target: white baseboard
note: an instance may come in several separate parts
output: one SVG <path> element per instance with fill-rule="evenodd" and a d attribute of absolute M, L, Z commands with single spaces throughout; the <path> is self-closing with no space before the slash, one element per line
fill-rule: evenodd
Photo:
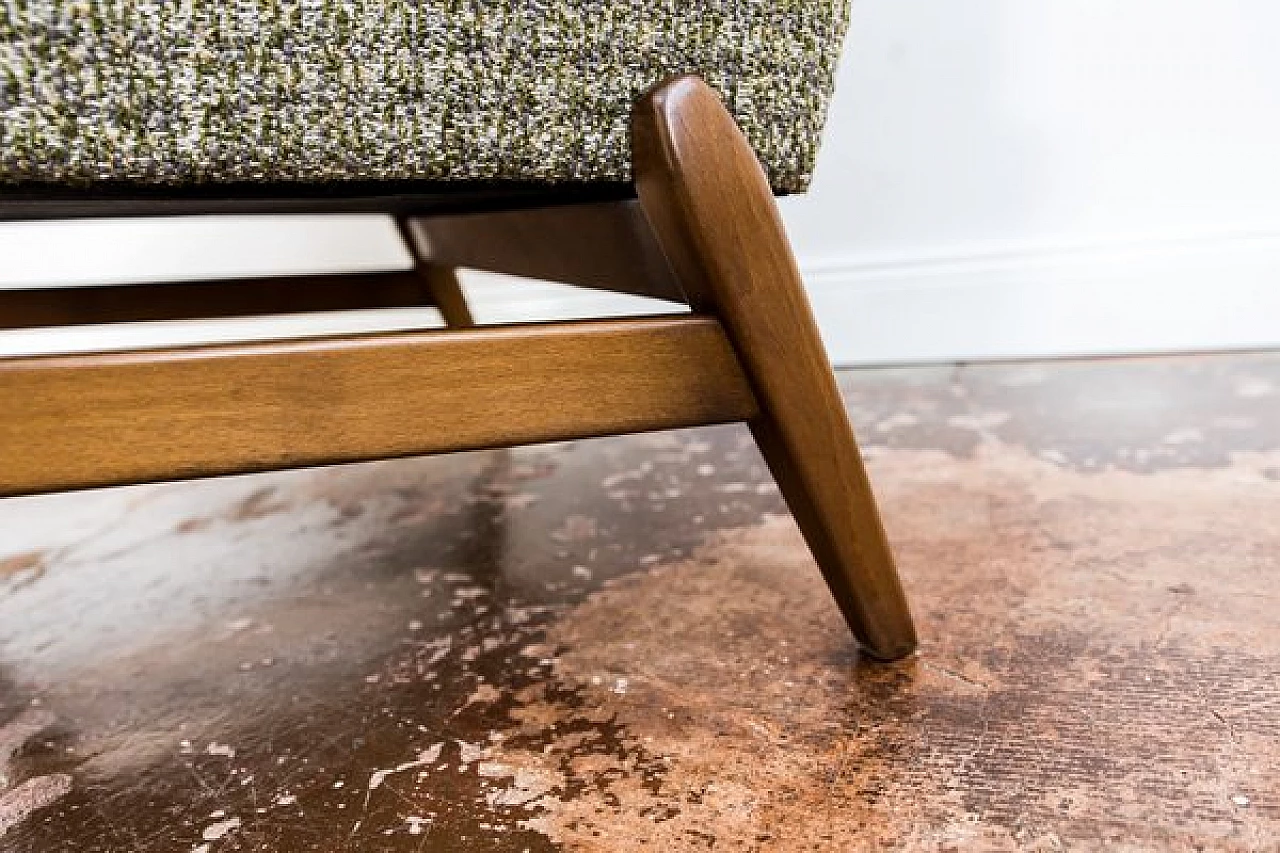
<path fill-rule="evenodd" d="M 1162 239 L 1065 247 L 1034 246 L 999 252 L 921 254 L 871 258 L 866 255 L 802 260 L 808 290 L 833 361 L 841 365 L 1242 349 L 1280 346 L 1280 228 L 1249 233 L 1183 235 Z M 0 331 L 0 355 L 111 349 L 430 326 L 439 323 L 436 313 L 428 308 L 395 311 L 345 312 L 330 315 L 143 324 L 128 326 Z M 481 323 L 663 313 L 682 309 L 669 303 L 483 273 L 463 272 L 463 283 Z M 36 274 L 27 272 L 12 281 L 0 274 L 0 286 L 16 286 Z M 404 260 L 390 254 L 372 259 L 393 265 Z M 84 283 L 63 269 L 69 283 Z"/>
<path fill-rule="evenodd" d="M 856 256 L 802 264 L 808 290 L 833 362 L 848 365 L 1243 349 L 1280 346 L 1280 230 L 1256 233 L 1193 235 L 1126 243 L 1027 248 L 1013 251 L 870 259 Z M 512 280 L 473 272 L 463 279 L 482 322 L 651 313 L 671 309 L 667 304 L 557 285 Z"/>
<path fill-rule="evenodd" d="M 1208 235 L 1126 244 L 1099 244 L 1067 248 L 1038 248 L 998 254 L 904 259 L 875 263 L 828 263 L 806 269 L 807 287 L 834 362 L 845 364 L 967 360 L 1243 349 L 1280 345 L 1280 232 L 1229 236 Z"/>

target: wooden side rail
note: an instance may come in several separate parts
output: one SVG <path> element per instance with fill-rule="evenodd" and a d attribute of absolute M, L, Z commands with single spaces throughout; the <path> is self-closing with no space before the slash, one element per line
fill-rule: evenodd
<path fill-rule="evenodd" d="M 685 303 L 685 296 L 639 204 L 633 201 L 616 202 L 402 219 L 405 236 L 420 262 L 448 267 L 467 267 Z"/>
<path fill-rule="evenodd" d="M 757 414 L 755 399 L 717 320 L 697 315 L 356 336 L 272 343 L 182 348 L 130 353 L 0 359 L 0 496 L 396 457 L 750 419 Z"/>
<path fill-rule="evenodd" d="M 160 320 L 197 319 L 376 308 L 431 307 L 437 303 L 430 281 L 416 271 L 320 275 L 64 288 L 0 290 L 0 329 Z"/>

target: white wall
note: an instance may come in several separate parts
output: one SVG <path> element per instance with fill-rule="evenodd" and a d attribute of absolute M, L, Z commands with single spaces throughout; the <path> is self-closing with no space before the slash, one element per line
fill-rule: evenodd
<path fill-rule="evenodd" d="M 1280 10 L 1269 0 L 854 0 L 853 24 L 814 190 L 806 199 L 786 202 L 789 222 L 829 344 L 840 361 L 872 361 L 1253 346 L 1280 343 Z"/>
<path fill-rule="evenodd" d="M 1257 0 L 854 0 L 853 24 L 814 189 L 808 196 L 782 204 L 834 360 L 846 363 L 1280 345 L 1280 131 L 1280 3 Z M 228 268 L 238 254 L 257 272 L 330 266 L 403 265 L 384 222 L 358 219 L 309 225 L 297 221 L 184 224 L 84 225 L 71 241 L 59 225 L 0 226 L 0 285 L 161 277 L 181 269 L 193 277 Z M 467 284 L 487 320 L 651 310 L 652 305 L 580 291 L 473 276 Z M 72 334 L 33 332 L 0 334 L 0 352 L 106 344 L 101 329 L 84 329 Z M 200 327 L 152 326 L 146 340 L 157 342 L 211 332 L 220 337 L 275 333 L 279 327 L 238 321 Z M 335 319 L 359 328 L 431 323 L 430 312 L 401 312 L 391 317 L 360 313 Z M 330 332 L 334 322 L 302 328 Z"/>
<path fill-rule="evenodd" d="M 1130 241 L 1280 226 L 1280 4 L 1263 0 L 973 0 L 958 4 L 930 0 L 854 0 L 854 14 L 817 185 L 808 203 L 794 207 L 797 244 L 804 255 L 909 256 L 1019 250 L 1031 245 Z"/>

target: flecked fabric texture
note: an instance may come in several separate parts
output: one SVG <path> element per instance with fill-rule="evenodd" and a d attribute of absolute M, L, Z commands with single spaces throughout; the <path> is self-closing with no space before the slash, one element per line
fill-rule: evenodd
<path fill-rule="evenodd" d="M 802 191 L 811 174 L 847 18 L 848 0 L 291 0 L 0 0 L 0 183 L 74 184 L 118 181 L 173 185 L 233 181 L 624 181 L 630 179 L 628 114 L 636 95 L 671 73 L 697 72 L 721 93 L 763 162 L 776 190 Z"/>

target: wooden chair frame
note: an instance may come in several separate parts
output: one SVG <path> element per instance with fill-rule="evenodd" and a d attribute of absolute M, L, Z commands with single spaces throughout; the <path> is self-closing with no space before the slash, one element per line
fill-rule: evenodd
<path fill-rule="evenodd" d="M 670 79 L 638 101 L 633 117 L 634 198 L 534 207 L 416 215 L 411 204 L 392 205 L 419 266 L 411 273 L 48 291 L 0 291 L 0 327 L 431 304 L 441 308 L 448 329 L 104 354 L 0 359 L 0 496 L 435 453 L 733 421 L 747 421 L 842 611 L 865 651 L 879 660 L 902 657 L 916 646 L 913 627 L 866 474 L 764 172 L 718 97 L 696 77 Z M 452 270 L 459 265 L 687 302 L 692 315 L 475 328 Z"/>

